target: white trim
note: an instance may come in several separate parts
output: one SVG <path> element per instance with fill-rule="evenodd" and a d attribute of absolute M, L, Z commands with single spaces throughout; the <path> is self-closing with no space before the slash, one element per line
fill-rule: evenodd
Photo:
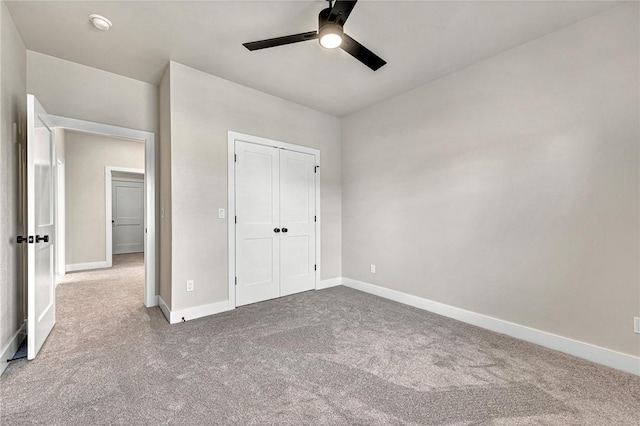
<path fill-rule="evenodd" d="M 112 181 L 132 183 L 143 183 L 144 181 L 144 176 L 141 177 L 136 179 L 137 178 L 133 178 L 113 177 L 113 175 L 112 175 L 111 179 Z M 144 175 L 143 171 L 139 174 Z"/>
<path fill-rule="evenodd" d="M 104 261 L 100 261 L 96 262 L 91 262 L 72 264 L 66 264 L 66 272 L 70 272 L 81 271 L 96 269 L 108 268 L 112 266 L 110 262 Z"/>
<path fill-rule="evenodd" d="M 145 147 L 145 239 L 145 276 L 144 303 L 146 307 L 157 306 L 156 287 L 156 267 L 158 263 L 156 245 L 156 193 L 155 134 L 150 132 L 103 124 L 53 115 L 47 117 L 52 120 L 52 126 L 70 130 L 80 131 L 93 134 L 105 135 L 116 138 L 132 140 L 144 143 Z"/>
<path fill-rule="evenodd" d="M 175 311 L 171 311 L 162 298 L 158 296 L 159 301 L 158 304 L 164 315 L 170 324 L 174 324 L 199 318 L 235 309 L 236 308 L 231 308 L 228 300 L 184 309 Z"/>
<path fill-rule="evenodd" d="M 58 276 L 64 276 L 66 272 L 66 255 L 65 250 L 66 240 L 65 236 L 66 230 L 66 212 L 65 191 L 66 187 L 65 174 L 65 163 L 63 157 L 58 155 L 56 165 L 56 177 L 55 194 L 56 214 L 55 219 L 56 233 L 55 237 L 56 251 L 55 259 L 56 261 L 56 270 Z M 56 285 L 58 284 L 56 279 Z"/>
<path fill-rule="evenodd" d="M 343 282 L 342 277 L 338 277 L 329 279 L 323 280 L 321 280 L 316 287 L 316 290 L 320 290 L 332 287 L 338 286 L 343 284 Z"/>
<path fill-rule="evenodd" d="M 316 200 L 315 204 L 316 216 L 316 226 L 315 224 L 316 242 L 315 258 L 316 270 L 315 282 L 317 290 L 321 280 L 321 214 L 320 193 L 321 187 L 320 170 L 320 150 L 279 141 L 240 133 L 228 130 L 228 203 L 227 207 L 228 235 L 228 302 L 231 310 L 236 307 L 235 292 L 236 261 L 235 256 L 236 251 L 235 242 L 236 227 L 235 218 L 235 144 L 236 140 L 262 145 L 275 147 L 297 152 L 309 154 L 315 156 L 315 164 L 318 169 L 316 174 L 315 185 Z"/>
<path fill-rule="evenodd" d="M 105 260 L 111 268 L 113 260 L 113 251 L 112 216 L 112 180 L 126 180 L 122 178 L 113 178 L 112 173 L 115 172 L 120 172 L 143 175 L 143 179 L 137 181 L 139 182 L 144 180 L 145 169 L 140 169 L 112 166 L 105 166 L 105 219 L 106 217 L 105 226 L 105 250 L 106 256 Z"/>
<path fill-rule="evenodd" d="M 640 376 L 640 358 L 583 342 L 503 320 L 473 312 L 383 287 L 347 278 L 342 278 L 343 285 L 355 289 L 451 318 L 489 330 L 562 352 L 616 369 Z"/>
<path fill-rule="evenodd" d="M 12 358 L 17 351 L 24 338 L 26 338 L 26 329 L 27 325 L 25 320 L 19 329 L 14 334 L 7 344 L 2 350 L 0 354 L 1 358 L 0 363 L 0 375 L 5 371 L 9 364 L 8 359 Z"/>

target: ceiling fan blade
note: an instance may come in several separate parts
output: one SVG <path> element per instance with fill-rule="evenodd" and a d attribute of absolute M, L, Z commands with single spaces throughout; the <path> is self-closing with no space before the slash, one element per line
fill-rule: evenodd
<path fill-rule="evenodd" d="M 332 22 L 336 22 L 344 25 L 354 7 L 358 0 L 337 0 L 331 10 L 329 16 L 328 20 Z"/>
<path fill-rule="evenodd" d="M 274 38 L 258 41 L 243 43 L 246 48 L 251 51 L 278 46 L 311 40 L 318 38 L 318 34 L 316 30 L 308 32 L 292 35 Z"/>
<path fill-rule="evenodd" d="M 386 64 L 386 62 L 378 56 L 352 38 L 346 34 L 343 34 L 343 40 L 340 47 L 345 51 L 373 70 L 374 72 Z"/>

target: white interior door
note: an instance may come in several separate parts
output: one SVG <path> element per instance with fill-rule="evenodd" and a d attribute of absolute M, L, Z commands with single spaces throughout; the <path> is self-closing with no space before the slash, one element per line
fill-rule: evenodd
<path fill-rule="evenodd" d="M 27 231 L 29 236 L 27 260 L 28 324 L 28 360 L 34 359 L 51 331 L 55 323 L 54 228 L 54 174 L 55 154 L 53 132 L 47 124 L 46 112 L 32 94 L 28 95 L 27 134 Z"/>
<path fill-rule="evenodd" d="M 112 254 L 136 253 L 144 251 L 144 181 L 124 180 L 112 179 Z"/>
<path fill-rule="evenodd" d="M 271 147 L 241 142 L 236 142 L 235 148 L 236 160 L 235 172 L 236 196 L 236 307 L 280 296 L 280 281 L 279 194 L 279 150 Z"/>
<path fill-rule="evenodd" d="M 280 257 L 281 296 L 315 289 L 315 161 L 314 155 L 280 149 L 280 222 L 281 226 Z"/>
<path fill-rule="evenodd" d="M 269 146 L 236 141 L 235 145 L 236 273 L 236 307 L 308 290 L 315 288 L 315 156 Z"/>

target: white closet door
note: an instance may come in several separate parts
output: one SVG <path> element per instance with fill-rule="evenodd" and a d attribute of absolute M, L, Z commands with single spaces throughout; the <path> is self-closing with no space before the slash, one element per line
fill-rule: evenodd
<path fill-rule="evenodd" d="M 236 307 L 280 296 L 280 241 L 279 222 L 279 149 L 237 141 L 235 145 L 236 162 L 235 166 L 236 192 Z"/>
<path fill-rule="evenodd" d="M 315 288 L 315 175 L 315 159 L 313 155 L 286 150 L 280 150 L 280 223 L 282 230 L 280 239 L 281 291 L 279 295 L 283 296 L 313 289 Z"/>

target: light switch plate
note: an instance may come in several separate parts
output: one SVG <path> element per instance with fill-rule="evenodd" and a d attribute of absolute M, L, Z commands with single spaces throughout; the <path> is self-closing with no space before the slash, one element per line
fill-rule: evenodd
<path fill-rule="evenodd" d="M 640 317 L 634 317 L 634 332 L 640 334 Z"/>
<path fill-rule="evenodd" d="M 194 289 L 194 281 L 192 280 L 187 280 L 186 283 L 186 291 L 189 292 L 193 291 Z"/>
<path fill-rule="evenodd" d="M 218 214 L 218 218 L 220 219 L 224 219 L 225 217 L 225 210 L 224 208 L 220 208 Z"/>
<path fill-rule="evenodd" d="M 375 274 L 376 272 L 376 266 L 373 264 L 371 264 L 370 267 L 370 272 Z"/>

